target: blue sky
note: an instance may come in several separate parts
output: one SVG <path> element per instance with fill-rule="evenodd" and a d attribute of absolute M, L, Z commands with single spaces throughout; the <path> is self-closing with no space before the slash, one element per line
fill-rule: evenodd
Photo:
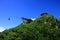
<path fill-rule="evenodd" d="M 6 29 L 12 28 L 18 25 L 22 22 L 21 17 L 33 18 L 37 18 L 41 13 L 46 12 L 53 15 L 57 18 L 60 17 L 60 0 L 0 0 L 0 26 L 5 28 Z M 8 18 L 12 18 L 11 19 L 9 22 Z M 0 29 L 1 29 L 1 28 L 0 27 Z"/>

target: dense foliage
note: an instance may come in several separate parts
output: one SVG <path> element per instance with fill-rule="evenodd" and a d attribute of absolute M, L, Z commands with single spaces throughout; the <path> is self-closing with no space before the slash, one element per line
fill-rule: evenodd
<path fill-rule="evenodd" d="M 28 23 L 24 22 L 17 26 L 17 27 L 6 30 L 0 33 L 0 40 L 60 40 L 60 19 L 57 19 L 53 16 L 49 14 L 46 14 L 42 15 L 34 20 L 33 22 Z"/>

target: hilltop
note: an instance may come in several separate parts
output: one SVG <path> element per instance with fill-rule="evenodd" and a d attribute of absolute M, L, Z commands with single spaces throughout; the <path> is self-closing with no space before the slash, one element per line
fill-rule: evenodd
<path fill-rule="evenodd" d="M 0 40 L 60 40 L 60 29 L 59 31 L 60 27 L 60 19 L 55 18 L 53 15 L 46 13 L 42 13 L 41 16 L 40 16 L 33 21 L 32 20 L 30 21 L 28 20 L 27 22 L 23 22 L 19 25 L 17 27 L 6 30 L 0 33 Z"/>

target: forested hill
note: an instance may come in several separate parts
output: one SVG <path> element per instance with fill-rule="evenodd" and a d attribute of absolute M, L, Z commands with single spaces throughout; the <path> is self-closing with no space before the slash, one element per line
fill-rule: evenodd
<path fill-rule="evenodd" d="M 60 40 L 60 19 L 58 17 L 58 19 L 53 16 L 53 15 L 46 13 L 42 13 L 41 16 L 40 16 L 34 20 L 32 20 L 27 18 L 23 19 L 25 18 L 21 18 L 25 21 L 24 22 L 17 26 L 17 27 L 6 30 L 0 33 L 0 40 Z"/>

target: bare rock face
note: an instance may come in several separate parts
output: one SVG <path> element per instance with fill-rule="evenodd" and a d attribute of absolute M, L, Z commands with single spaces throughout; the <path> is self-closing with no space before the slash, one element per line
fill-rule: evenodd
<path fill-rule="evenodd" d="M 24 22 L 29 23 L 33 21 L 33 20 L 29 18 L 25 18 L 23 17 L 21 18 Z"/>

